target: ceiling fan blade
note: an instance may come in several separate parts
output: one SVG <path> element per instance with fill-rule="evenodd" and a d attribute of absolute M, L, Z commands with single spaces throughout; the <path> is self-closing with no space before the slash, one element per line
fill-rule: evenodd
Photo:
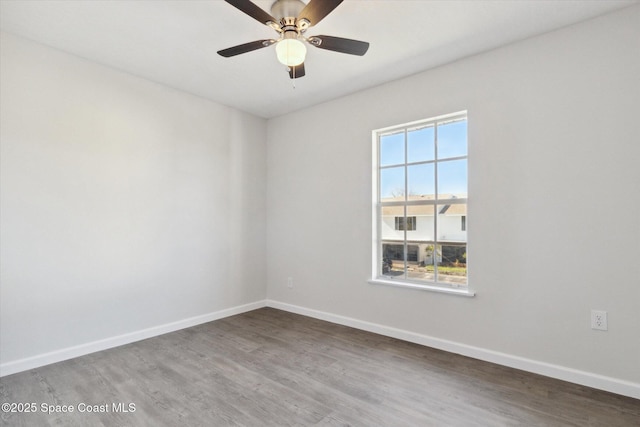
<path fill-rule="evenodd" d="M 306 19 L 310 22 L 310 26 L 316 25 L 318 23 L 338 6 L 344 0 L 310 0 L 309 2 L 303 9 L 298 16 L 298 20 L 302 19 Z"/>
<path fill-rule="evenodd" d="M 258 6 L 249 0 L 225 0 L 225 1 L 263 24 L 268 25 L 268 22 L 276 23 L 277 21 L 275 18 Z"/>
<path fill-rule="evenodd" d="M 365 54 L 369 48 L 369 44 L 370 43 L 356 40 L 330 36 L 321 35 L 308 38 L 309 43 L 316 47 L 324 49 L 348 54 L 361 56 Z"/>
<path fill-rule="evenodd" d="M 297 66 L 289 67 L 289 75 L 291 79 L 299 78 L 305 76 L 305 70 L 304 63 L 301 64 Z"/>
<path fill-rule="evenodd" d="M 218 54 L 224 57 L 230 57 L 245 53 L 266 47 L 272 45 L 276 41 L 269 39 L 267 40 L 259 40 L 255 41 L 232 47 L 218 51 Z"/>

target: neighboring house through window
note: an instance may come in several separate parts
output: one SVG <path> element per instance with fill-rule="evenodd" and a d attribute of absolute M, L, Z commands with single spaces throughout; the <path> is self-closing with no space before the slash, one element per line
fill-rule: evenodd
<path fill-rule="evenodd" d="M 395 230 L 405 230 L 405 229 L 410 231 L 416 229 L 416 218 L 415 216 L 411 217 L 405 217 L 399 216 L 395 217 Z"/>
<path fill-rule="evenodd" d="M 375 217 L 374 278 L 420 285 L 439 286 L 452 288 L 467 286 L 467 112 L 462 112 L 380 130 L 374 131 L 375 167 L 374 181 Z"/>

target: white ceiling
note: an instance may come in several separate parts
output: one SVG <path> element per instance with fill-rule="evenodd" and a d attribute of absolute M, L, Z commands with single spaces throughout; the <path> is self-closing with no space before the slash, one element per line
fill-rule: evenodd
<path fill-rule="evenodd" d="M 0 29 L 120 70 L 267 118 L 273 117 L 370 87 L 503 45 L 594 17 L 639 2 L 635 0 L 574 1 L 570 0 L 479 0 L 460 1 L 346 0 L 320 23 L 307 31 L 306 35 L 330 35 L 368 41 L 372 46 L 363 58 L 309 47 L 306 62 L 306 76 L 295 81 L 295 90 L 284 66 L 277 62 L 273 46 L 231 58 L 216 55 L 218 50 L 251 41 L 276 37 L 275 32 L 221 0 L 82 0 L 0 0 Z M 269 12 L 272 1 L 254 0 L 256 4 Z"/>

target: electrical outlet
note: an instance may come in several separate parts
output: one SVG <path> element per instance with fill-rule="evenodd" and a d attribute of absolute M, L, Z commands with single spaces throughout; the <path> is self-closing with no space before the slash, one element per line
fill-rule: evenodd
<path fill-rule="evenodd" d="M 290 289 L 294 288 L 293 287 L 293 281 L 292 277 L 288 277 L 287 280 L 287 287 Z"/>
<path fill-rule="evenodd" d="M 607 312 L 600 310 L 591 310 L 591 328 L 597 330 L 601 330 L 605 331 L 608 330 L 607 317 Z"/>

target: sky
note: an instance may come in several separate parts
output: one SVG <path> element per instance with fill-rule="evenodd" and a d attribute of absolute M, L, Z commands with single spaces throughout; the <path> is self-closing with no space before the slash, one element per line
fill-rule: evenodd
<path fill-rule="evenodd" d="M 467 194 L 467 159 L 449 160 L 445 159 L 467 155 L 467 120 L 462 120 L 439 125 L 437 130 L 438 190 L 438 194 Z M 406 156 L 407 162 L 408 194 L 426 194 L 433 195 L 435 191 L 435 171 L 434 160 L 436 155 L 435 126 L 430 126 L 407 132 Z M 405 194 L 405 169 L 404 165 L 405 153 L 404 132 L 401 132 L 380 137 L 380 166 L 394 166 L 380 170 L 380 181 L 381 199 Z M 425 163 L 411 164 L 417 162 L 431 162 Z"/>

